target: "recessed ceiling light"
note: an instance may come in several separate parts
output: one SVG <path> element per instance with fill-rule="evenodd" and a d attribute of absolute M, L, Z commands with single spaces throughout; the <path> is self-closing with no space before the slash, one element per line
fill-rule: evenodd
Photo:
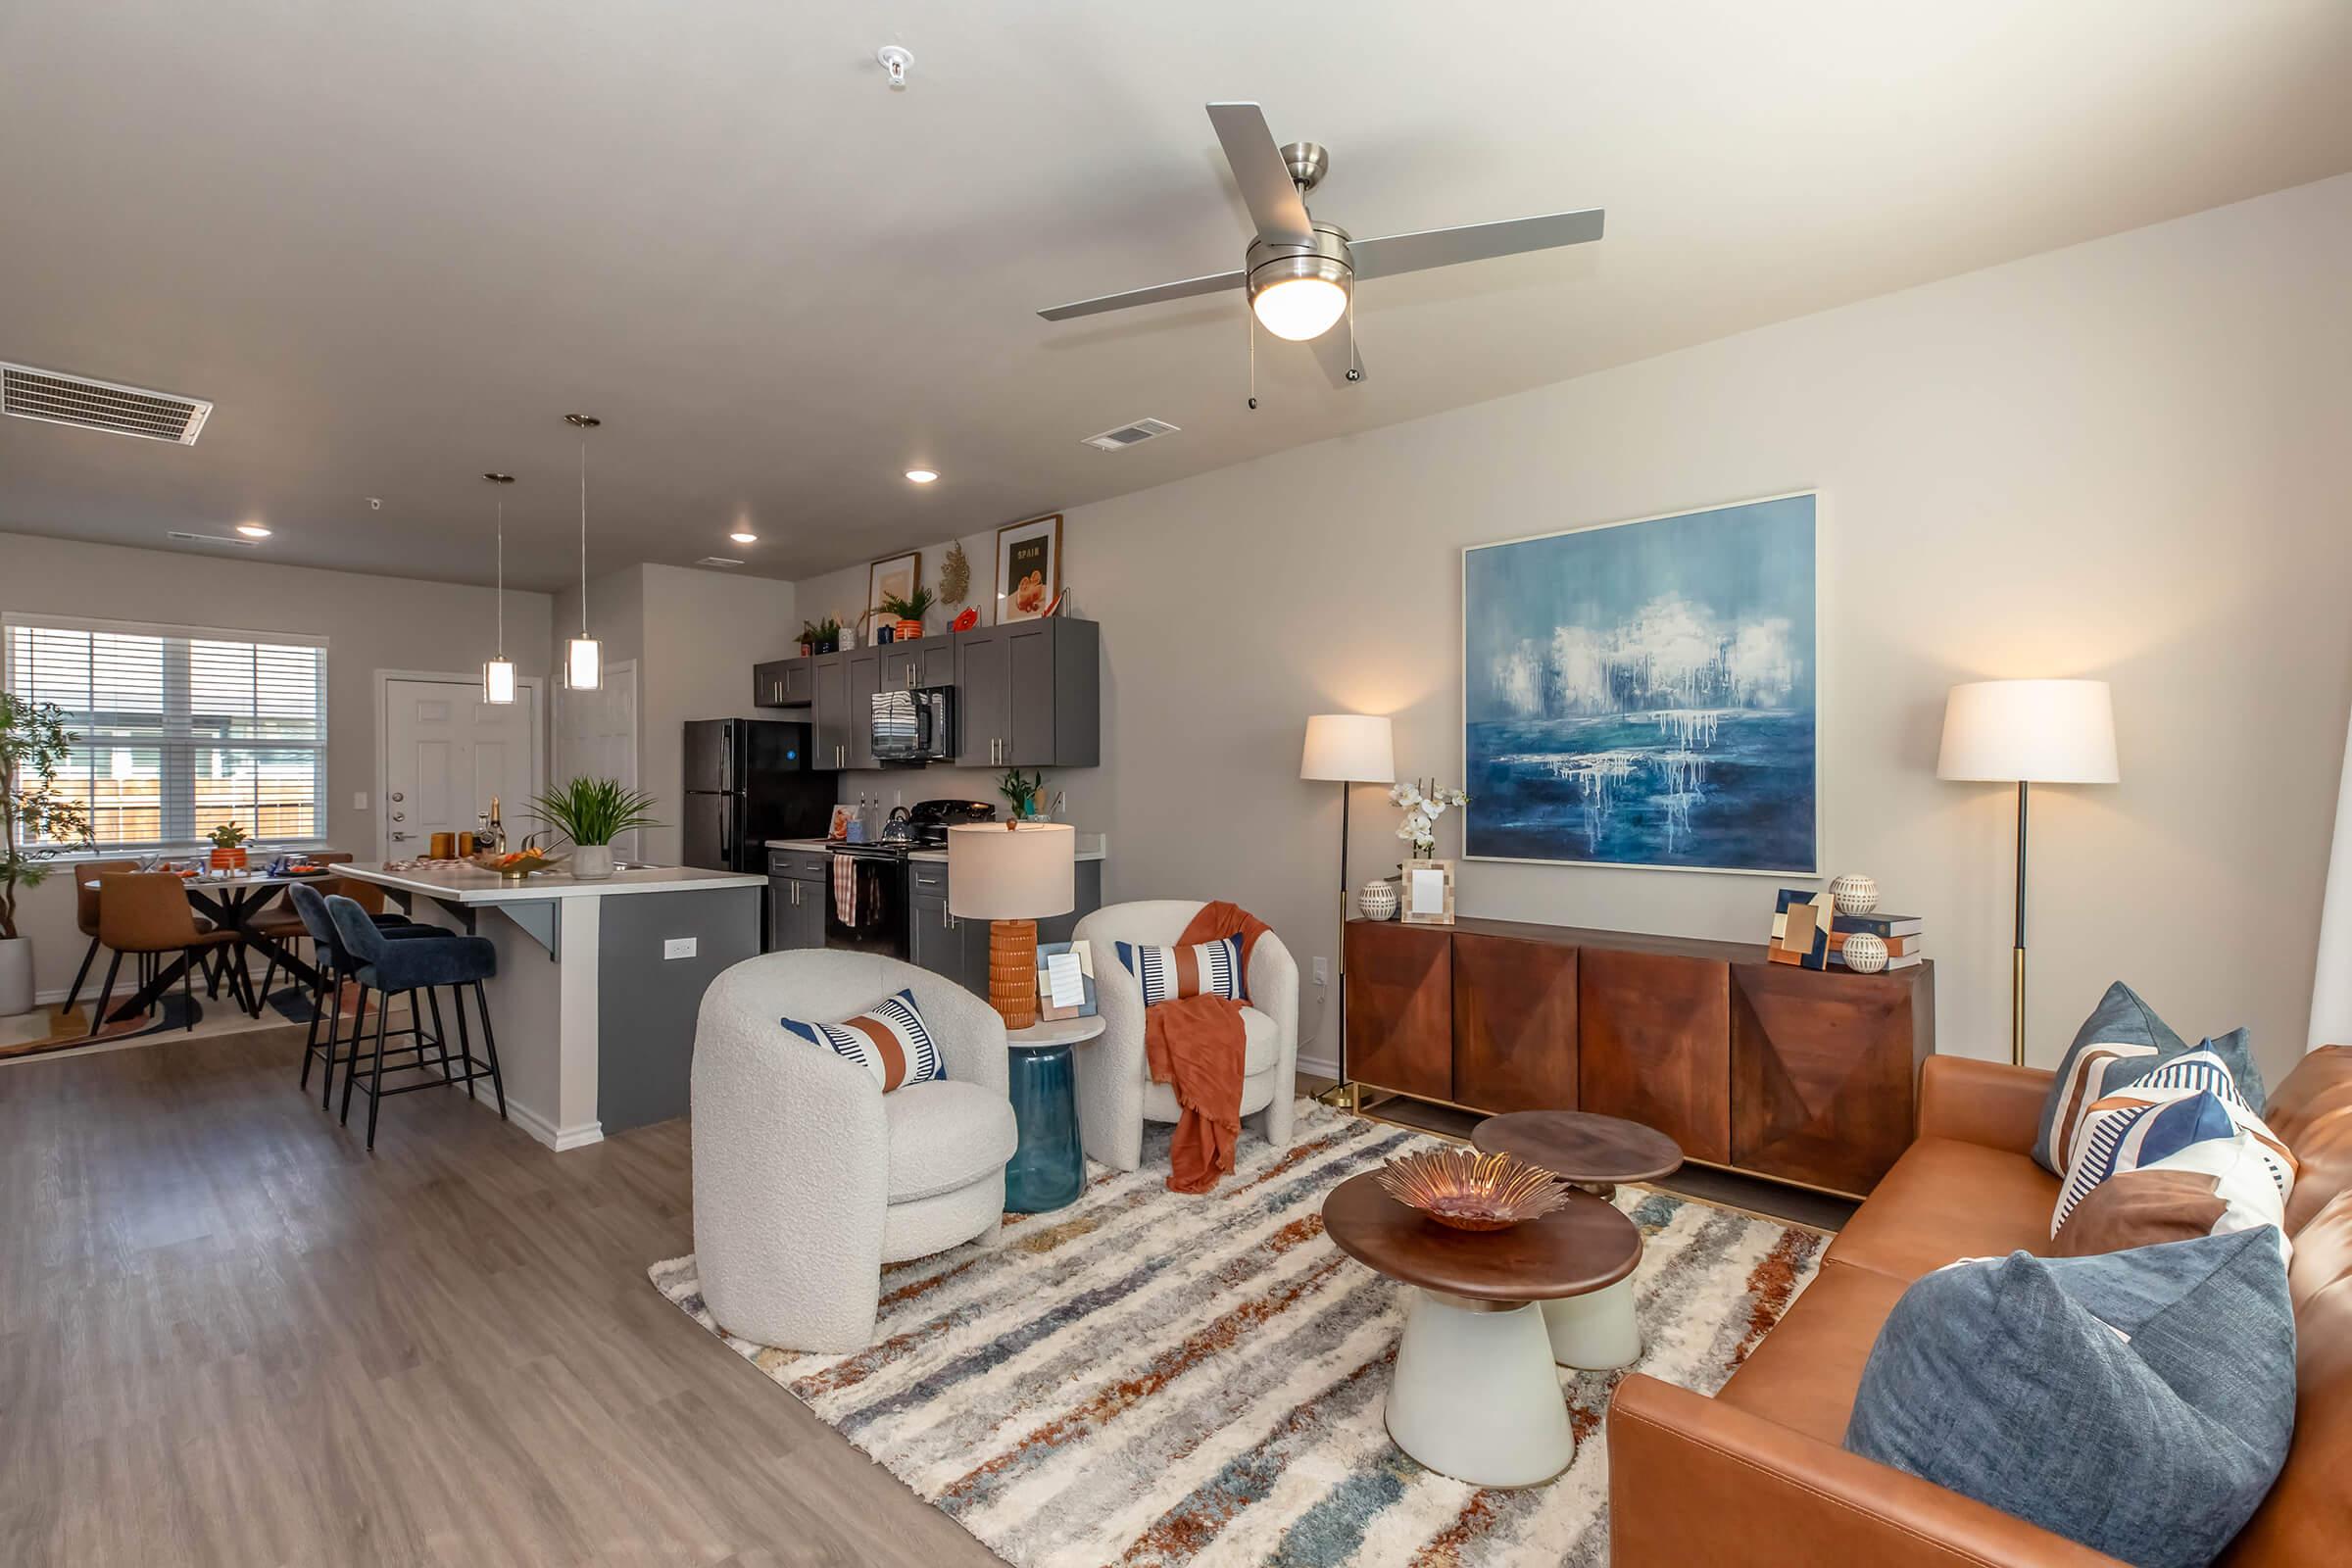
<path fill-rule="evenodd" d="M 270 537 L 273 531 L 267 526 L 256 522 L 246 522 L 235 525 L 235 532 L 250 539 L 260 539 Z"/>
<path fill-rule="evenodd" d="M 740 528 L 729 533 L 729 537 L 735 544 L 748 546 L 758 542 L 758 535 L 750 530 Z"/>
<path fill-rule="evenodd" d="M 909 481 L 918 484 L 928 484 L 937 480 L 939 475 L 936 471 L 920 467 L 906 470 L 905 476 Z"/>

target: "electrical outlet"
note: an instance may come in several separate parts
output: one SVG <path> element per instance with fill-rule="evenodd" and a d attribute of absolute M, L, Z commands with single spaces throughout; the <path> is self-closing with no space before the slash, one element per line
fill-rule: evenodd
<path fill-rule="evenodd" d="M 1312 961 L 1312 975 L 1313 983 L 1318 986 L 1327 986 L 1329 977 L 1328 973 L 1327 958 L 1323 956 L 1315 956 Z"/>
<path fill-rule="evenodd" d="M 665 939 L 663 946 L 664 960 L 696 957 L 698 951 L 698 938 L 692 937 Z"/>
<path fill-rule="evenodd" d="M 365 811 L 368 809 L 369 797 L 366 791 L 355 792 L 353 803 L 353 809 L 359 811 Z"/>

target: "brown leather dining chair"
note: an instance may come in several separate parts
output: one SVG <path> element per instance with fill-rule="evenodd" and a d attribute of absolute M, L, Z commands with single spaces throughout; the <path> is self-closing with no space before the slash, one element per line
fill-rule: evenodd
<path fill-rule="evenodd" d="M 192 975 L 205 953 L 237 942 L 234 932 L 200 928 L 180 877 L 169 872 L 104 874 L 99 880 L 99 941 L 114 953 L 93 1019 L 92 1036 L 104 1026 L 116 979 L 124 954 L 139 955 L 143 974 L 150 963 L 176 952 L 188 961 L 180 976 L 187 1006 L 186 1028 L 194 1028 Z M 228 973 L 232 994 L 244 988 L 250 1004 L 250 981 L 239 966 L 232 965 Z"/>
<path fill-rule="evenodd" d="M 293 906 L 289 894 L 272 903 L 260 917 L 248 922 L 250 930 L 280 945 L 308 938 L 307 927 Z M 323 897 L 338 894 L 355 897 L 355 889 L 373 895 L 371 913 L 380 913 L 383 906 L 383 889 L 375 884 L 333 878 L 317 878 L 308 883 Z M 348 852 L 324 852 L 305 857 L 313 864 L 348 863 L 355 858 Z M 256 1000 L 266 1004 L 275 972 L 275 957 L 270 956 Z M 324 967 L 323 958 L 316 955 L 313 961 Z"/>
<path fill-rule="evenodd" d="M 99 935 L 99 890 L 93 884 L 104 875 L 133 872 L 138 868 L 133 860 L 101 860 L 81 863 L 71 868 L 75 880 L 75 914 L 77 930 L 90 941 L 67 999 L 60 1010 L 60 1017 L 72 1012 L 102 945 Z"/>

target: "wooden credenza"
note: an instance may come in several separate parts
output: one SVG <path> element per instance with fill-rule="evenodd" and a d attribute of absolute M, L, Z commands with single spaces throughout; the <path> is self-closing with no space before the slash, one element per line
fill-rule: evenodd
<path fill-rule="evenodd" d="M 1934 1051 L 1934 964 L 1874 976 L 1771 964 L 1762 947 L 1466 917 L 1449 926 L 1349 920 L 1346 932 L 1348 1075 L 1363 1087 L 1490 1113 L 1538 1108 L 1577 1108 L 1638 1120 L 1674 1137 L 1690 1159 L 1841 1193 L 1865 1196 L 1912 1140 L 1919 1064 Z"/>

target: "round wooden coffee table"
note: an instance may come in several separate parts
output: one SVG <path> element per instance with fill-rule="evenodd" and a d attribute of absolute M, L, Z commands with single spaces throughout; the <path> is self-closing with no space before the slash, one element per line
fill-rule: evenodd
<path fill-rule="evenodd" d="M 1340 1184 L 1324 1200 L 1324 1231 L 1343 1251 L 1384 1275 L 1416 1288 L 1401 1335 L 1386 1407 L 1387 1430 L 1402 1451 L 1433 1471 L 1483 1487 L 1521 1487 L 1550 1481 L 1573 1460 L 1575 1448 L 1541 1304 L 1601 1290 L 1631 1276 L 1642 1251 L 1642 1234 L 1612 1204 L 1581 1192 L 1550 1215 L 1500 1231 L 1469 1232 L 1447 1227 L 1388 1197 L 1368 1171 Z"/>
<path fill-rule="evenodd" d="M 1654 1180 L 1680 1169 L 1684 1157 L 1678 1144 L 1658 1131 L 1629 1120 L 1581 1111 L 1541 1110 L 1501 1114 L 1483 1121 L 1472 1133 L 1472 1145 L 1482 1152 L 1509 1152 L 1547 1169 L 1604 1200 L 1612 1197 L 1617 1183 Z M 1638 1360 L 1642 1348 L 1631 1277 L 1605 1289 L 1544 1303 L 1543 1311 L 1555 1359 L 1562 1365 L 1591 1370 L 1618 1369 Z"/>

